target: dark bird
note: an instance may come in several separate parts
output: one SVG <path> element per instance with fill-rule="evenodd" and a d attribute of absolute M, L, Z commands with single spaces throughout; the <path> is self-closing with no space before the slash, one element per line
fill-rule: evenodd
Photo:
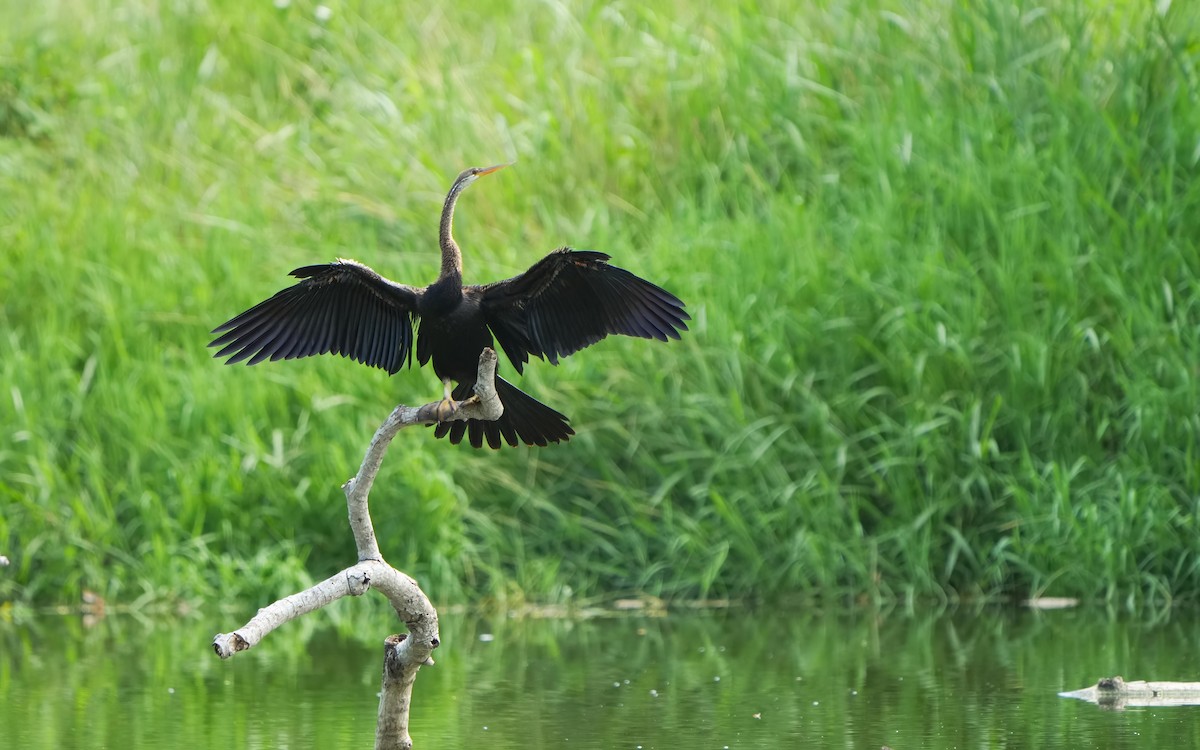
<path fill-rule="evenodd" d="M 496 340 L 519 374 L 532 355 L 554 363 L 614 333 L 657 340 L 679 339 L 689 317 L 678 297 L 626 270 L 609 264 L 606 253 L 559 248 L 512 279 L 479 286 L 462 283 L 462 254 L 452 235 L 453 212 L 459 195 L 470 183 L 507 165 L 466 169 L 456 178 L 445 200 L 440 223 L 441 271 L 436 281 L 423 289 L 395 283 L 355 260 L 339 259 L 329 264 L 306 266 L 290 272 L 301 281 L 217 327 L 212 345 L 222 347 L 214 356 L 248 364 L 334 353 L 393 374 L 412 359 L 414 322 L 420 319 L 415 352 L 420 366 L 430 362 L 444 386 L 438 417 L 443 420 L 457 409 L 456 403 L 473 396 L 480 354 Z M 504 414 L 496 421 L 440 421 L 434 433 L 457 444 L 468 434 L 471 446 L 499 448 L 501 437 L 510 444 L 545 445 L 567 440 L 574 433 L 566 417 L 497 376 L 495 383 Z"/>

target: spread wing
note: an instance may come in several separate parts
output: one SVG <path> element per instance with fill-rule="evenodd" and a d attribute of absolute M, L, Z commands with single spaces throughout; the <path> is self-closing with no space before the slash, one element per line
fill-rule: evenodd
<path fill-rule="evenodd" d="M 250 366 L 265 360 L 291 359 L 329 353 L 346 356 L 358 362 L 394 373 L 411 359 L 414 320 L 419 290 L 384 279 L 370 268 L 355 261 L 340 259 L 335 263 L 298 268 L 289 274 L 303 280 L 220 325 L 212 332 L 222 334 L 209 345 L 222 347 L 214 357 L 229 357 L 227 365 L 247 360 Z"/>
<path fill-rule="evenodd" d="M 491 330 L 519 373 L 531 355 L 546 358 L 551 364 L 612 334 L 619 334 L 660 340 L 679 339 L 690 316 L 685 312 L 683 303 L 671 293 L 621 268 L 608 264 L 609 256 L 603 253 L 562 248 L 551 253 L 522 274 L 510 279 L 473 288 Z"/>

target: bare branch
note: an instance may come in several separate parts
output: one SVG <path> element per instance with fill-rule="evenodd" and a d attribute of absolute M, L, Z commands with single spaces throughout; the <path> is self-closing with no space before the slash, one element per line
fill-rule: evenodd
<path fill-rule="evenodd" d="M 257 614 L 240 629 L 229 634 L 219 634 L 214 638 L 213 647 L 218 656 L 225 659 L 240 651 L 246 650 L 256 645 L 269 633 L 283 624 L 325 606 L 339 598 L 349 595 L 358 596 L 367 591 L 371 581 L 368 566 L 359 565 L 345 570 L 306 590 L 277 601 L 259 610 Z"/>
<path fill-rule="evenodd" d="M 397 406 L 376 432 L 372 439 L 357 475 L 341 487 L 346 494 L 351 528 L 354 534 L 359 560 L 382 560 L 370 517 L 367 500 L 370 489 L 390 442 L 401 429 L 414 425 L 436 423 L 439 402 L 432 402 L 421 407 Z M 457 408 L 448 421 L 456 421 L 469 419 L 496 420 L 503 414 L 503 407 L 496 392 L 494 381 L 498 355 L 487 347 L 480 356 L 475 397 L 456 403 Z"/>
<path fill-rule="evenodd" d="M 343 485 L 350 523 L 358 552 L 357 564 L 304 591 L 281 599 L 262 609 L 238 631 L 213 637 L 213 651 L 223 660 L 256 645 L 275 628 L 347 595 L 359 596 L 373 586 L 386 596 L 410 633 L 389 636 L 385 641 L 384 672 L 376 739 L 376 750 L 407 750 L 413 746 L 408 730 L 412 686 L 420 666 L 434 664 L 430 653 L 440 645 L 437 612 L 415 580 L 388 565 L 380 553 L 368 507 L 368 496 L 391 439 L 404 427 L 437 422 L 438 401 L 419 407 L 397 406 L 374 435 L 357 475 Z M 481 352 L 475 396 L 458 403 L 450 420 L 497 420 L 504 412 L 494 386 L 497 355 L 490 347 Z"/>

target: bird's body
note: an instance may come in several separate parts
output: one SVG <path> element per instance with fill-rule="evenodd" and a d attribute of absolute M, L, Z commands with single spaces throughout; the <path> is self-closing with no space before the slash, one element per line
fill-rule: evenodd
<path fill-rule="evenodd" d="M 417 337 L 417 360 L 422 365 L 432 361 L 435 374 L 442 380 L 450 379 L 459 382 L 474 379 L 478 365 L 478 355 L 483 348 L 492 346 L 493 341 L 478 295 L 462 288 L 461 280 L 453 276 L 430 285 L 417 303 L 417 315 L 420 321 Z"/>
<path fill-rule="evenodd" d="M 440 235 L 442 266 L 438 279 L 427 287 L 416 288 L 387 280 L 363 264 L 348 259 L 293 270 L 292 275 L 303 280 L 214 329 L 220 336 L 209 345 L 222 347 L 215 356 L 229 356 L 228 363 L 289 359 L 333 352 L 394 373 L 413 357 L 413 322 L 420 320 L 414 348 L 419 365 L 431 364 L 444 385 L 444 406 L 449 410 L 473 394 L 480 354 L 497 341 L 519 373 L 532 354 L 556 364 L 560 356 L 567 356 L 613 333 L 667 340 L 687 329 L 683 304 L 675 296 L 619 267 L 609 265 L 607 254 L 564 248 L 554 251 L 518 277 L 485 285 L 462 285 L 462 255 L 452 236 L 453 211 L 459 193 L 477 178 L 501 167 L 467 169 L 456 179 L 444 203 Z M 473 446 L 499 448 L 501 437 L 510 444 L 544 445 L 568 439 L 574 433 L 566 417 L 497 376 L 495 385 L 505 413 L 495 422 L 472 420 L 440 422 L 435 433 L 458 444 L 466 434 Z"/>

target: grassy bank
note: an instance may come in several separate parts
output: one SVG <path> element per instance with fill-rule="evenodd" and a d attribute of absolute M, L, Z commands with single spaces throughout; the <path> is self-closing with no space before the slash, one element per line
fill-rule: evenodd
<path fill-rule="evenodd" d="M 424 284 L 437 273 L 436 220 L 444 190 L 462 166 L 518 160 L 465 195 L 457 227 L 470 282 L 511 276 L 560 243 L 598 250 L 680 294 L 696 320 L 683 342 L 607 341 L 556 368 L 537 363 L 520 382 L 572 418 L 578 437 L 553 449 L 474 453 L 412 430 L 396 439 L 372 499 L 388 559 L 417 576 L 436 600 L 553 600 L 643 592 L 666 596 L 970 597 L 1047 594 L 1129 601 L 1193 598 L 1200 587 L 1200 476 L 1198 184 L 1200 9 L 1176 2 L 1163 18 L 1142 5 L 920 2 L 836 4 L 715 3 L 706 8 L 580 3 L 436 11 L 338 2 L 323 23 L 310 3 L 95 3 L 70 0 L 0 11 L 0 248 L 0 550 L 14 561 L 0 576 L 0 596 L 29 602 L 74 601 L 84 587 L 128 603 L 280 593 L 346 564 L 351 548 L 339 484 L 355 470 L 369 436 L 395 402 L 424 403 L 440 392 L 430 371 L 387 376 L 335 358 L 227 369 L 205 349 L 210 327 L 282 287 L 292 267 L 348 255 L 400 280 Z"/>

